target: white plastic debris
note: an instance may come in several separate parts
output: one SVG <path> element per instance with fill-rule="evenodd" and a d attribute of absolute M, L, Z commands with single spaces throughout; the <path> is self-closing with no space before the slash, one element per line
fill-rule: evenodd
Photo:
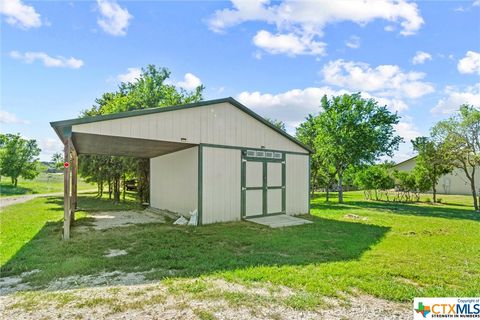
<path fill-rule="evenodd" d="M 190 222 L 187 219 L 182 216 L 176 220 L 173 224 L 178 225 L 186 225 Z"/>
<path fill-rule="evenodd" d="M 188 225 L 195 226 L 199 225 L 198 224 L 198 212 L 196 208 L 193 212 L 190 212 L 190 217 L 191 215 L 190 222 L 189 220 Z"/>

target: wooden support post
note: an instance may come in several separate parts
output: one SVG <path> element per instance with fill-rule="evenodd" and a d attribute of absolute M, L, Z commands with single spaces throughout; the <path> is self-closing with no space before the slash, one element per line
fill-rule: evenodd
<path fill-rule="evenodd" d="M 70 237 L 70 197 L 70 169 L 67 165 L 64 169 L 64 222 L 63 239 L 67 241 Z M 70 159 L 70 154 L 71 140 L 69 136 L 64 143 L 64 162 L 69 163 Z"/>
<path fill-rule="evenodd" d="M 72 182 L 71 191 L 71 219 L 70 221 L 72 225 L 75 220 L 75 212 L 77 208 L 77 178 L 78 164 L 78 160 L 77 153 L 73 145 L 71 145 L 72 152 L 71 165 Z"/>

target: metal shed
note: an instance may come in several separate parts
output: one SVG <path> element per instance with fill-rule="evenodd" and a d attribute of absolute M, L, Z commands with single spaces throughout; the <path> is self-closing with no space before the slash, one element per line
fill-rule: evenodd
<path fill-rule="evenodd" d="M 68 238 L 70 224 L 76 205 L 76 154 L 126 155 L 150 159 L 150 207 L 184 214 L 197 209 L 200 224 L 233 221 L 259 216 L 282 214 L 294 215 L 309 213 L 309 182 L 310 150 L 292 136 L 277 128 L 263 118 L 232 98 L 225 98 L 184 105 L 140 110 L 107 115 L 52 122 L 52 126 L 65 145 L 65 161 L 71 161 L 72 167 L 65 169 L 65 212 L 64 237 Z M 72 190 L 70 190 L 70 172 L 72 172 Z"/>

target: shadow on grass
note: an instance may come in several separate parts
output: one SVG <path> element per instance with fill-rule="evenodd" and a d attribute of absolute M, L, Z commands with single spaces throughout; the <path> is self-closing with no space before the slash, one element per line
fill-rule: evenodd
<path fill-rule="evenodd" d="M 188 277 L 211 274 L 217 272 L 260 266 L 302 265 L 359 259 L 363 253 L 381 240 L 390 228 L 364 224 L 324 219 L 308 216 L 315 223 L 280 229 L 274 229 L 246 222 L 217 224 L 198 227 L 182 227 L 164 224 L 155 224 L 141 225 L 97 231 L 86 228 L 89 223 L 89 219 L 79 219 L 72 231 L 72 240 L 65 242 L 60 240 L 62 222 L 48 222 L 38 234 L 21 248 L 2 268 L 3 276 L 17 275 L 23 272 L 36 269 L 43 270 L 25 279 L 36 285 L 43 286 L 55 279 L 75 275 L 86 275 L 113 271 L 132 272 L 153 271 L 146 274 L 148 280 L 155 280 L 173 276 L 178 277 Z M 108 258 L 104 256 L 109 249 L 127 250 L 127 255 Z"/>
<path fill-rule="evenodd" d="M 319 210 L 320 212 L 328 210 L 341 211 L 348 211 L 352 212 L 356 209 L 370 209 L 379 210 L 395 214 L 415 216 L 430 217 L 453 219 L 462 219 L 467 220 L 480 221 L 480 213 L 478 213 L 468 206 L 462 206 L 458 204 L 438 204 L 416 203 L 406 203 L 366 200 L 349 200 L 343 204 L 340 204 L 336 202 L 328 202 L 317 199 L 312 202 L 311 207 L 314 210 Z"/>
<path fill-rule="evenodd" d="M 78 207 L 77 211 L 103 211 L 126 210 L 143 210 L 142 206 L 137 201 L 132 199 L 132 195 L 135 193 L 129 194 L 129 199 L 123 200 L 122 199 L 119 203 L 115 203 L 107 198 L 100 198 L 95 196 L 96 193 L 86 193 L 78 195 Z M 47 199 L 47 203 L 56 205 L 53 210 L 58 210 L 63 211 L 63 206 L 64 202 L 63 198 L 57 197 L 51 197 Z"/>
<path fill-rule="evenodd" d="M 36 193 L 31 188 L 21 187 L 19 186 L 15 187 L 15 186 L 11 184 L 7 184 L 2 182 L 0 185 L 0 194 L 3 196 L 8 196 L 21 195 L 32 194 Z"/>

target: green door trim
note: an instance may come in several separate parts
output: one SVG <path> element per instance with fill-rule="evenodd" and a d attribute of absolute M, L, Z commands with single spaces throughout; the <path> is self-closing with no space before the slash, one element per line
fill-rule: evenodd
<path fill-rule="evenodd" d="M 246 156 L 246 150 L 250 150 L 250 148 L 243 148 L 241 155 L 241 218 L 244 219 L 274 215 L 285 214 L 286 212 L 286 161 L 285 152 L 282 152 L 282 159 L 260 158 L 252 158 Z M 246 187 L 246 173 L 247 161 L 252 162 L 261 162 L 263 170 L 262 177 L 262 187 Z M 248 190 L 263 190 L 262 195 L 262 214 L 249 216 L 246 215 L 246 194 Z M 281 171 L 282 173 L 282 186 L 268 186 L 268 162 L 277 163 L 281 163 L 282 167 Z M 280 188 L 282 191 L 281 202 L 282 200 L 281 208 L 281 212 L 268 213 L 268 190 L 275 190 Z"/>
<path fill-rule="evenodd" d="M 198 197 L 197 201 L 198 201 L 197 207 L 198 219 L 198 225 L 202 225 L 203 221 L 203 145 L 200 144 L 198 147 Z"/>

